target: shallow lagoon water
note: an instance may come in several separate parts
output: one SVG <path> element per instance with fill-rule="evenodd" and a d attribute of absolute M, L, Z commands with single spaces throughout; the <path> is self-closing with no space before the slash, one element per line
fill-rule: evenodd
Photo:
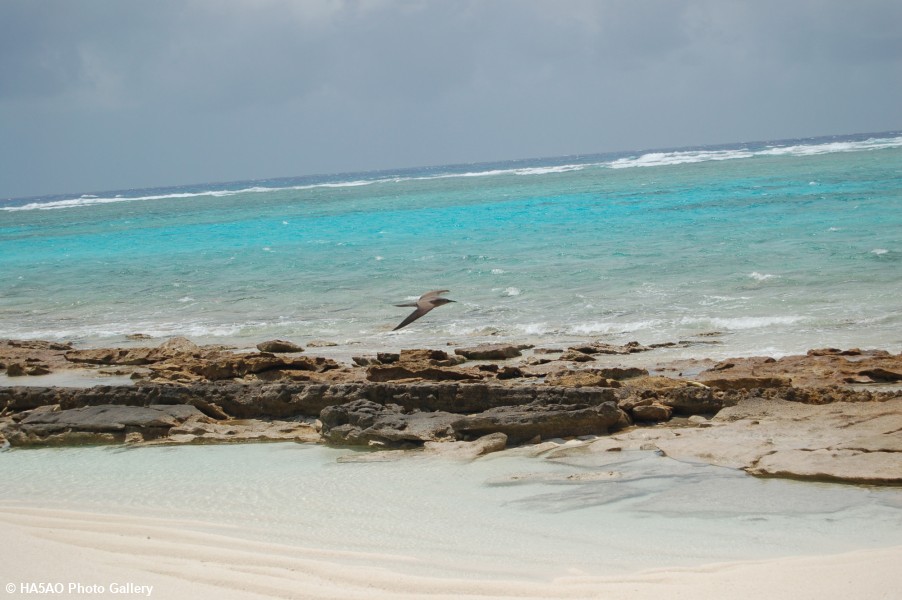
<path fill-rule="evenodd" d="M 902 489 L 825 484 L 754 478 L 736 470 L 680 462 L 649 452 L 602 453 L 552 459 L 529 456 L 520 448 L 465 462 L 414 453 L 390 462 L 369 462 L 367 453 L 310 445 L 283 443 L 222 446 L 13 450 L 0 454 L 0 509 L 26 506 L 178 520 L 182 528 L 228 536 L 239 548 L 242 540 L 266 541 L 320 550 L 373 553 L 366 562 L 407 574 L 442 577 L 550 579 L 563 576 L 628 574 L 643 569 L 808 554 L 822 554 L 902 544 Z"/>

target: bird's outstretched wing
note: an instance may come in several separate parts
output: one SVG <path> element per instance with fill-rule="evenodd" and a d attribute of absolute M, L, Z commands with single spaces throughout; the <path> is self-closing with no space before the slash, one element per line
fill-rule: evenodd
<path fill-rule="evenodd" d="M 433 307 L 431 306 L 424 307 L 419 307 L 409 315 L 397 326 L 392 330 L 394 331 L 404 327 L 429 312 Z"/>

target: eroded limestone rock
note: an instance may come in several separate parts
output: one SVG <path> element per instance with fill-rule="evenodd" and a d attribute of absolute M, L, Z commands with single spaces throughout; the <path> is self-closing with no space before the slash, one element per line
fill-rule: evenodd
<path fill-rule="evenodd" d="M 153 405 L 144 407 L 132 406 L 100 405 L 63 410 L 35 410 L 16 424 L 5 428 L 5 434 L 12 445 L 94 444 L 124 442 L 128 434 L 139 432 L 144 440 L 166 436 L 172 428 L 191 419 L 204 420 L 205 416 L 192 405 Z"/>
<path fill-rule="evenodd" d="M 605 433 L 622 423 L 623 415 L 614 402 L 574 404 L 538 401 L 518 406 L 499 406 L 475 414 L 461 415 L 443 411 L 425 412 L 407 409 L 397 404 L 384 405 L 367 400 L 358 400 L 343 405 L 326 407 L 320 415 L 324 438 L 333 443 L 344 445 L 376 445 L 393 446 L 407 444 L 419 445 L 433 441 L 473 440 L 490 434 L 503 433 L 513 445 L 537 438 L 572 436 Z"/>
<path fill-rule="evenodd" d="M 474 459 L 487 454 L 504 450 L 507 446 L 508 438 L 506 434 L 498 432 L 486 435 L 472 441 L 436 442 L 426 442 L 423 449 L 429 454 L 450 458 L 467 460 Z"/>
<path fill-rule="evenodd" d="M 461 437 L 471 438 L 499 432 L 506 434 L 511 444 L 518 444 L 539 438 L 579 436 L 594 434 L 603 434 L 617 428 L 623 421 L 624 415 L 614 402 L 605 402 L 593 405 L 533 402 L 527 405 L 510 407 L 499 407 L 461 418 L 453 423 L 453 428 Z"/>
<path fill-rule="evenodd" d="M 484 344 L 479 346 L 455 349 L 455 354 L 462 356 L 470 360 L 504 360 L 520 356 L 522 355 L 522 347 L 517 345 L 505 344 Z"/>
<path fill-rule="evenodd" d="M 902 429 L 902 398 L 894 398 L 879 402 L 839 402 L 824 406 L 761 398 L 749 398 L 733 406 L 725 408 L 703 427 L 640 429 L 615 434 L 588 444 L 577 452 L 608 452 L 612 450 L 656 449 L 677 460 L 701 461 L 720 466 L 742 469 L 754 475 L 855 483 L 902 484 L 902 444 L 899 434 Z"/>
<path fill-rule="evenodd" d="M 320 414 L 323 436 L 326 440 L 339 445 L 399 446 L 408 445 L 420 446 L 428 441 L 452 441 L 458 439 L 451 425 L 457 419 L 457 415 L 441 411 L 426 412 L 416 411 L 408 411 L 396 404 L 383 405 L 367 400 L 358 400 L 343 405 L 327 407 Z"/>
<path fill-rule="evenodd" d="M 305 351 L 303 347 L 290 341 L 276 339 L 263 342 L 256 345 L 257 349 L 262 352 L 271 353 L 297 353 Z"/>

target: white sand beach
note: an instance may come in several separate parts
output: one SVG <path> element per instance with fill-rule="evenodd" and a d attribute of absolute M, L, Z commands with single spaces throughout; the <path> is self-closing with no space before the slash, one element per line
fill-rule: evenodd
<path fill-rule="evenodd" d="M 32 583 L 63 585 L 65 597 L 120 597 L 248 599 L 261 598 L 362 598 L 385 599 L 409 598 L 450 599 L 554 598 L 657 599 L 787 599 L 894 598 L 902 586 L 902 546 L 823 556 L 808 556 L 760 561 L 713 564 L 697 568 L 657 569 L 626 576 L 595 578 L 572 577 L 543 582 L 516 580 L 493 581 L 418 577 L 367 566 L 367 554 L 327 551 L 248 541 L 184 529 L 178 521 L 40 509 L 7 507 L 0 510 L 0 560 L 6 597 L 27 598 Z M 391 557 L 380 556 L 380 563 Z"/>
<path fill-rule="evenodd" d="M 494 451 L 484 456 L 459 455 L 434 443 L 423 450 L 373 452 L 315 443 L 205 444 L 141 443 L 12 449 L 0 459 L 0 588 L 11 598 L 48 594 L 70 597 L 237 598 L 406 598 L 803 599 L 894 598 L 902 587 L 902 489 L 898 485 L 899 398 L 881 396 L 879 401 L 804 403 L 755 396 L 719 410 L 716 417 L 631 428 L 604 436 L 571 436 Z M 898 357 L 873 352 L 872 364 L 826 351 L 799 358 L 792 381 L 823 377 L 826 364 L 889 374 Z M 26 387 L 8 395 L 7 404 L 40 396 Z M 79 411 L 50 406 L 32 409 L 36 417 Z M 750 367 L 782 368 L 780 361 L 747 360 Z M 10 431 L 32 417 L 28 415 L 7 415 Z M 786 394 L 821 394 L 808 388 L 784 386 Z M 847 378 L 847 372 L 834 368 L 833 378 Z M 860 400 L 860 392 L 848 390 L 848 397 Z M 228 427 L 248 419 L 227 419 Z"/>

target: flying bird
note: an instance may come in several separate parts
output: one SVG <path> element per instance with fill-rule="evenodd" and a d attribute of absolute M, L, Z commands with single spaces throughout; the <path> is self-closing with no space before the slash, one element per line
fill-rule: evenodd
<path fill-rule="evenodd" d="M 439 296 L 446 293 L 450 290 L 434 290 L 426 293 L 419 297 L 416 302 L 400 304 L 394 305 L 401 307 L 416 307 L 416 310 L 409 315 L 397 326 L 393 330 L 397 330 L 402 328 L 426 314 L 433 309 L 444 304 L 450 303 L 455 301 L 445 298 Z"/>

